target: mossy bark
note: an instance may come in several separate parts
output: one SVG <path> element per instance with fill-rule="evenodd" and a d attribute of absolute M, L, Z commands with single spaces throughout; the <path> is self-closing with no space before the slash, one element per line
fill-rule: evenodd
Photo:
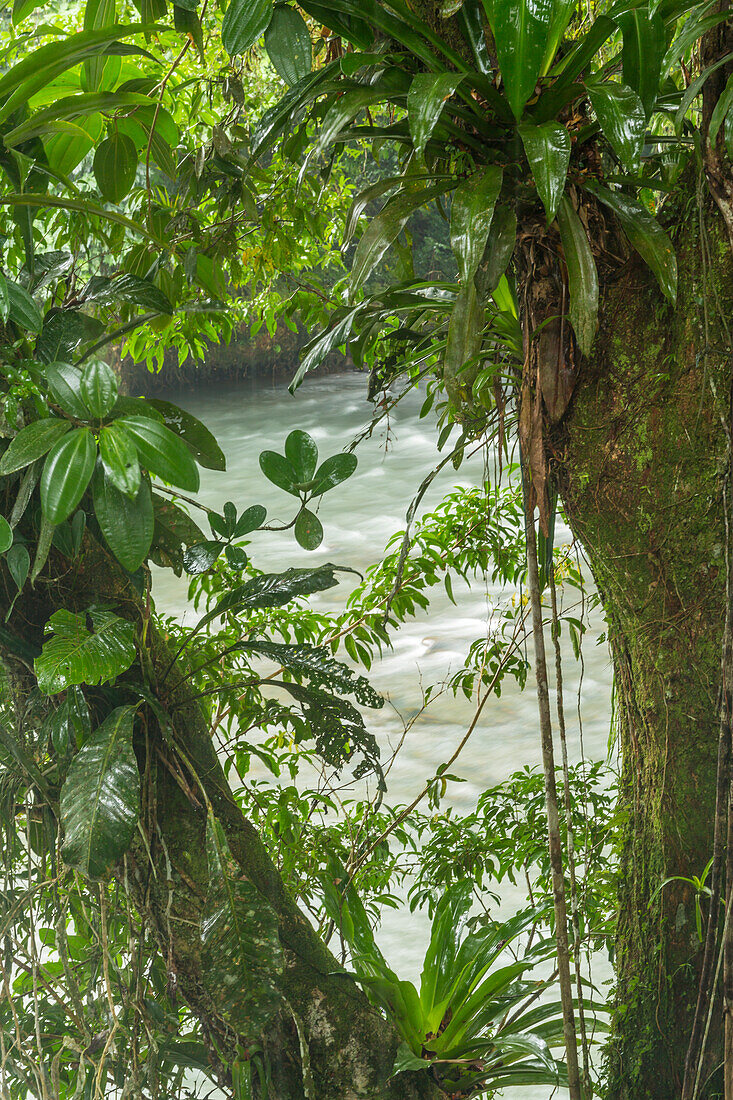
<path fill-rule="evenodd" d="M 616 961 L 618 980 L 608 1064 L 608 1100 L 667 1100 L 679 1094 L 702 954 L 696 928 L 694 889 L 680 881 L 663 884 L 668 877 L 700 875 L 711 856 L 716 782 L 721 644 L 725 613 L 725 531 L 722 496 L 723 474 L 728 458 L 727 432 L 731 370 L 730 327 L 733 317 L 733 263 L 721 216 L 710 208 L 701 219 L 694 186 L 675 214 L 680 285 L 676 309 L 664 301 L 649 273 L 639 262 L 605 292 L 601 326 L 591 360 L 584 365 L 571 410 L 552 442 L 562 494 L 570 524 L 585 548 L 606 612 L 615 676 L 615 725 L 622 757 L 620 859 Z M 702 1080 L 713 1074 L 701 1096 L 719 1095 L 720 1015 L 716 1002 Z"/>

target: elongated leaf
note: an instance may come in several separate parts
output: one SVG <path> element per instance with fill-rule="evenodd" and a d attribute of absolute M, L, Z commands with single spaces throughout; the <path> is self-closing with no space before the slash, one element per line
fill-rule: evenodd
<path fill-rule="evenodd" d="M 0 322 L 4 325 L 8 318 L 10 305 L 8 282 L 6 276 L 0 271 Z"/>
<path fill-rule="evenodd" d="M 251 609 L 258 609 L 283 605 L 300 596 L 304 596 L 329 589 L 338 583 L 334 570 L 344 568 L 329 564 L 312 569 L 290 569 L 280 574 L 266 574 L 253 578 L 227 593 L 217 604 L 214 609 L 206 614 L 197 625 L 198 630 L 227 611 L 241 612 Z"/>
<path fill-rule="evenodd" d="M 547 48 L 548 35 L 553 15 L 553 0 L 482 0 L 494 37 L 499 64 L 507 98 L 515 117 L 519 119 L 527 102 L 534 92 Z"/>
<path fill-rule="evenodd" d="M 436 1005 L 442 1005 L 456 978 L 456 958 L 465 926 L 465 921 L 473 901 L 473 887 L 471 882 L 458 882 L 445 891 L 437 905 L 432 925 L 429 945 L 424 961 L 420 985 L 420 1000 L 429 1030 L 437 1031 L 445 1011 L 443 1007 L 437 1024 L 433 1024 L 431 1013 Z"/>
<path fill-rule="evenodd" d="M 132 438 L 137 448 L 141 463 L 153 474 L 172 484 L 185 490 L 194 492 L 198 491 L 200 482 L 197 466 L 186 444 L 161 423 L 142 416 L 127 416 L 118 421 Z"/>
<path fill-rule="evenodd" d="M 318 516 L 307 508 L 302 508 L 297 517 L 294 528 L 295 537 L 300 546 L 307 550 L 316 550 L 323 540 L 323 528 Z"/>
<path fill-rule="evenodd" d="M 104 198 L 111 203 L 118 204 L 129 192 L 134 184 L 138 163 L 137 151 L 134 142 L 125 133 L 115 132 L 98 146 L 95 154 L 93 168 L 98 187 Z"/>
<path fill-rule="evenodd" d="M 27 466 L 47 453 L 54 445 L 71 427 L 70 421 L 49 417 L 32 423 L 25 428 L 14 438 L 0 460 L 0 475 L 7 475 Z"/>
<path fill-rule="evenodd" d="M 93 435 L 88 428 L 79 428 L 66 435 L 56 443 L 47 456 L 41 477 L 40 491 L 43 514 L 54 524 L 62 523 L 72 513 L 79 503 L 90 481 L 94 467 L 97 449 Z"/>
<path fill-rule="evenodd" d="M 44 373 L 52 401 L 70 416 L 80 420 L 85 420 L 89 418 L 89 412 L 83 399 L 81 389 L 81 372 L 76 368 L 69 364 L 61 362 L 47 364 L 44 368 Z"/>
<path fill-rule="evenodd" d="M 255 1039 L 283 1003 L 278 980 L 284 969 L 284 958 L 279 939 L 277 915 L 265 897 L 246 879 L 232 857 L 222 826 L 209 810 L 206 835 L 206 849 L 209 873 L 209 888 L 206 903 L 201 914 L 202 972 L 209 993 L 222 1015 L 240 1034 Z"/>
<path fill-rule="evenodd" d="M 95 277 L 90 280 L 84 292 L 84 300 L 97 302 L 104 305 L 123 301 L 139 305 L 149 310 L 164 314 L 170 314 L 174 311 L 172 304 L 166 295 L 151 281 L 131 273 L 126 273 L 111 279 L 104 277 Z"/>
<path fill-rule="evenodd" d="M 106 476 L 118 490 L 131 498 L 136 498 L 140 484 L 140 470 L 137 449 L 132 439 L 121 424 L 115 421 L 101 429 L 99 437 L 100 456 Z"/>
<path fill-rule="evenodd" d="M 497 288 L 501 279 L 505 272 L 513 254 L 516 245 L 517 219 L 515 212 L 509 206 L 501 206 L 494 211 L 485 250 L 474 279 L 480 302 L 487 301 Z"/>
<path fill-rule="evenodd" d="M 577 0 L 553 0 L 552 14 L 547 34 L 547 38 L 540 72 L 540 76 L 545 76 L 551 68 L 564 34 L 573 15 L 577 8 Z"/>
<path fill-rule="evenodd" d="M 677 259 L 674 247 L 669 237 L 650 212 L 636 199 L 619 191 L 612 191 L 596 183 L 588 188 L 596 197 L 616 214 L 631 244 L 652 270 L 663 293 L 672 302 L 676 302 L 677 284 Z"/>
<path fill-rule="evenodd" d="M 113 865 L 127 850 L 135 830 L 140 812 L 140 776 L 132 745 L 134 707 L 119 707 L 112 712 L 86 742 L 72 761 L 60 797 L 60 815 L 64 838 L 61 853 L 66 864 L 90 879 L 102 879 Z"/>
<path fill-rule="evenodd" d="M 41 521 L 30 578 L 32 586 L 40 574 L 45 565 L 49 555 L 54 535 L 56 525 L 50 521 L 46 516 L 42 514 Z"/>
<path fill-rule="evenodd" d="M 83 400 L 93 418 L 102 418 L 111 411 L 116 401 L 118 393 L 118 386 L 116 377 L 110 366 L 102 360 L 93 360 L 84 367 L 80 382 L 80 389 Z"/>
<path fill-rule="evenodd" d="M 197 461 L 203 467 L 218 471 L 226 471 L 226 458 L 215 438 L 205 425 L 189 412 L 170 402 L 150 397 L 149 404 L 162 416 L 164 425 L 183 441 Z"/>
<path fill-rule="evenodd" d="M 318 449 L 315 440 L 306 432 L 299 430 L 293 430 L 286 439 L 285 448 L 285 456 L 292 466 L 295 472 L 299 483 L 309 482 L 314 476 L 318 460 Z"/>
<path fill-rule="evenodd" d="M 46 628 L 46 636 L 41 655 L 35 660 L 35 670 L 39 689 L 46 694 L 56 694 L 72 685 L 87 684 L 94 685 L 110 681 L 129 668 L 135 658 L 134 626 L 111 612 L 91 610 L 92 630 L 87 627 L 87 616 L 62 609 L 51 615 Z"/>
<path fill-rule="evenodd" d="M 90 30 L 102 28 L 115 22 L 115 0 L 87 0 L 84 13 L 84 28 Z M 84 75 L 87 88 L 93 91 L 97 89 L 101 83 L 107 59 L 103 56 L 86 60 L 84 64 Z"/>
<path fill-rule="evenodd" d="M 563 246 L 568 273 L 570 299 L 569 316 L 580 350 L 587 355 L 590 351 L 598 324 L 599 292 L 597 271 L 585 229 L 568 197 L 564 194 L 558 206 L 557 219 Z"/>
<path fill-rule="evenodd" d="M 289 85 L 295 85 L 312 71 L 312 48 L 309 30 L 303 18 L 295 8 L 282 4 L 277 4 L 265 34 L 265 47 L 271 62 L 279 76 Z"/>
<path fill-rule="evenodd" d="M 727 80 L 725 88 L 723 89 L 711 115 L 708 133 L 708 139 L 714 147 L 718 133 L 721 127 L 733 108 L 733 74 L 731 74 Z"/>
<path fill-rule="evenodd" d="M 451 245 L 457 260 L 462 283 L 467 284 L 473 279 L 484 252 L 496 202 L 501 190 L 503 175 L 502 169 L 492 165 L 484 170 L 474 173 L 457 188 L 453 200 L 450 225 Z"/>
<path fill-rule="evenodd" d="M 97 115 L 123 109 L 133 109 L 151 102 L 148 96 L 130 92 L 96 92 L 78 94 L 59 99 L 50 106 L 35 112 L 27 119 L 11 130 L 4 138 L 6 145 L 15 146 L 36 136 L 57 132 L 53 124 L 63 121 L 75 121 L 91 115 Z M 85 132 L 80 126 L 77 131 L 83 134 Z"/>
<path fill-rule="evenodd" d="M 479 301 L 475 283 L 472 281 L 460 287 L 450 317 L 443 369 L 444 386 L 454 408 L 459 409 L 464 402 L 470 400 L 472 384 L 477 372 L 476 358 L 481 349 L 485 314 L 483 306 Z"/>
<path fill-rule="evenodd" d="M 417 154 L 421 156 L 443 109 L 446 100 L 453 95 L 461 79 L 461 73 L 417 74 L 413 79 L 408 93 L 407 104 L 409 124 L 415 150 Z"/>
<path fill-rule="evenodd" d="M 365 677 L 357 675 L 350 668 L 334 658 L 326 647 L 314 647 L 306 645 L 290 645 L 261 640 L 243 642 L 242 650 L 258 654 L 298 673 L 306 675 L 312 683 L 316 683 L 334 694 L 353 694 L 359 704 L 367 707 L 380 708 L 384 705 L 384 698 L 376 692 Z"/>
<path fill-rule="evenodd" d="M 12 546 L 13 540 L 13 532 L 11 527 L 7 520 L 4 517 L 0 516 L 0 554 L 4 554 Z"/>
<path fill-rule="evenodd" d="M 95 514 L 104 538 L 118 561 L 131 573 L 135 572 L 147 558 L 152 543 L 154 528 L 154 517 L 150 487 L 146 478 L 141 481 L 136 497 L 132 499 L 118 489 L 106 475 L 102 467 L 98 466 L 92 482 L 93 499 Z"/>
<path fill-rule="evenodd" d="M 650 118 L 659 90 L 662 66 L 667 44 L 665 25 L 660 15 L 650 16 L 647 10 L 640 7 L 621 14 L 616 20 L 623 33 L 623 82 L 637 93 L 643 105 L 646 118 Z"/>
<path fill-rule="evenodd" d="M 26 331 L 37 335 L 43 327 L 43 316 L 37 304 L 25 288 L 12 280 L 6 279 L 8 299 L 8 315 L 10 320 Z"/>
<path fill-rule="evenodd" d="M 273 13 L 273 0 L 230 0 L 222 25 L 221 32 L 222 44 L 231 57 L 236 56 L 245 52 L 262 36 L 269 24 Z"/>
<path fill-rule="evenodd" d="M 564 190 L 570 158 L 571 146 L 570 135 L 566 127 L 552 123 L 547 123 L 537 126 L 524 124 L 518 128 L 538 192 L 546 211 L 548 223 L 554 219 L 558 202 Z"/>
<path fill-rule="evenodd" d="M 357 317 L 361 314 L 363 307 L 361 304 L 343 313 L 342 317 L 338 318 L 338 310 L 333 316 L 329 328 L 317 335 L 304 349 L 304 355 L 300 365 L 289 387 L 290 392 L 294 393 L 301 384 L 307 373 L 316 368 L 331 351 L 343 344 L 351 332 Z"/>
<path fill-rule="evenodd" d="M 615 83 L 593 84 L 587 84 L 590 100 L 604 134 L 626 168 L 633 173 L 638 172 L 646 127 L 646 117 L 643 104 L 636 92 L 624 85 Z"/>
<path fill-rule="evenodd" d="M 485 76 L 491 75 L 492 67 L 485 36 L 483 21 L 483 9 L 481 0 L 465 0 L 458 14 L 457 20 L 466 41 L 470 47 L 478 72 Z"/>
<path fill-rule="evenodd" d="M 68 176 L 75 169 L 94 147 L 101 136 L 104 126 L 101 114 L 95 114 L 69 125 L 64 131 L 49 135 L 44 141 L 44 146 L 50 167 L 61 176 Z"/>
<path fill-rule="evenodd" d="M 357 467 L 357 459 L 355 454 L 350 452 L 337 454 L 326 459 L 315 472 L 311 489 L 312 495 L 317 496 L 323 494 L 350 477 L 355 471 Z"/>

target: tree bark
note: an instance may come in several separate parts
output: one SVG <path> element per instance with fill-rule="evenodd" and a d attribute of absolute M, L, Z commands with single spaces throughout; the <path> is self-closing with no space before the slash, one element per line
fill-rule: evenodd
<path fill-rule="evenodd" d="M 679 1095 L 702 957 L 696 929 L 694 889 L 684 882 L 663 883 L 668 877 L 700 875 L 712 853 L 718 733 L 721 641 L 725 617 L 725 531 L 722 493 L 728 446 L 726 427 L 731 376 L 730 320 L 732 315 L 733 262 L 723 218 L 705 196 L 706 210 L 700 213 L 694 180 L 674 210 L 681 281 L 676 309 L 664 302 L 650 273 L 637 261 L 604 294 L 601 326 L 591 360 L 585 362 L 569 414 L 551 441 L 567 516 L 587 555 L 605 610 L 614 665 L 616 729 L 622 758 L 616 990 L 612 1039 L 608 1051 L 608 1097 L 614 1100 L 664 1100 Z M 699 1096 L 712 1096 L 721 1089 L 722 1041 L 719 988 L 701 1078 L 706 1083 Z"/>

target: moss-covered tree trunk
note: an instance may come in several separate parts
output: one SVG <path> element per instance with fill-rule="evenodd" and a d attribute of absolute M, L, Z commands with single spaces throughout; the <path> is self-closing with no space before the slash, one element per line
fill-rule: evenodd
<path fill-rule="evenodd" d="M 676 216 L 680 287 L 676 309 L 663 300 L 650 273 L 638 262 L 605 292 L 600 330 L 591 361 L 584 363 L 570 412 L 552 441 L 567 515 L 588 556 L 604 606 L 614 666 L 615 725 L 622 755 L 619 912 L 616 952 L 618 983 L 608 1065 L 609 1100 L 668 1100 L 679 1095 L 697 988 L 702 952 L 696 928 L 694 890 L 680 881 L 661 886 L 668 877 L 700 875 L 712 854 L 722 635 L 725 613 L 725 531 L 722 490 L 728 455 L 727 428 L 732 377 L 729 327 L 733 324 L 733 263 L 723 220 L 706 196 L 704 217 L 700 217 L 694 181 Z M 702 1080 L 722 1062 L 719 1000 L 713 1013 Z M 721 1094 L 719 1072 L 700 1095 Z"/>

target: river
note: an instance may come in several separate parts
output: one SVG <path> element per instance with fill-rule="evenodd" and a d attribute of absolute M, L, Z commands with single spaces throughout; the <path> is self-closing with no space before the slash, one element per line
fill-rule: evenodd
<path fill-rule="evenodd" d="M 271 485 L 259 471 L 258 456 L 263 449 L 282 451 L 286 435 L 296 427 L 314 436 L 323 457 L 342 449 L 369 423 L 372 407 L 366 400 L 366 377 L 354 373 L 307 380 L 294 397 L 283 387 L 215 387 L 165 395 L 202 419 L 216 436 L 227 458 L 226 474 L 202 470 L 201 501 L 217 509 L 230 499 L 241 509 L 258 502 L 268 506 L 269 518 L 289 518 L 293 499 Z M 257 533 L 250 548 L 254 564 L 269 571 L 330 561 L 361 570 L 378 559 L 390 535 L 404 527 L 405 512 L 421 480 L 435 466 L 437 430 L 432 417 L 418 418 L 422 396 L 410 393 L 398 405 L 390 419 L 389 434 L 380 429 L 358 447 L 359 467 L 350 480 L 324 496 L 319 514 L 326 534 L 320 549 L 310 553 L 300 549 L 291 534 Z M 386 696 L 389 705 L 370 714 L 369 723 L 387 754 L 403 732 L 402 720 L 420 709 L 423 686 L 441 681 L 460 666 L 470 642 L 485 634 L 488 605 L 503 595 L 498 588 L 481 582 L 470 588 L 456 583 L 454 607 L 441 586 L 434 586 L 431 608 L 400 628 L 391 651 L 375 663 L 369 675 L 372 684 Z M 480 792 L 522 767 L 541 761 L 535 692 L 521 692 L 513 681 L 506 681 L 500 697 L 491 699 L 465 749 L 451 770 L 466 780 L 450 786 L 446 799 L 462 811 L 471 810 Z M 442 695 L 411 728 L 389 777 L 389 799 L 396 803 L 408 803 L 452 752 L 473 717 L 475 705 L 463 696 Z M 595 621 L 585 638 L 581 702 L 585 758 L 605 759 L 609 734 L 611 669 L 607 646 L 598 640 L 604 624 Z M 402 978 L 418 979 L 428 938 L 428 921 L 405 908 L 387 911 L 377 941 Z M 450 465 L 433 481 L 420 510 L 431 510 L 452 486 L 481 483 L 485 458 L 477 453 L 456 471 Z M 158 609 L 194 619 L 186 599 L 186 580 L 156 570 L 154 589 Z M 579 666 L 568 653 L 564 670 L 569 746 L 574 759 L 580 756 L 577 710 Z M 316 607 L 340 608 L 349 592 L 348 580 L 314 600 Z M 547 1100 L 548 1089 L 507 1090 L 505 1094 L 531 1100 Z M 524 900 L 519 893 L 506 895 L 507 905 Z M 556 540 L 570 539 L 567 530 L 561 529 Z"/>

